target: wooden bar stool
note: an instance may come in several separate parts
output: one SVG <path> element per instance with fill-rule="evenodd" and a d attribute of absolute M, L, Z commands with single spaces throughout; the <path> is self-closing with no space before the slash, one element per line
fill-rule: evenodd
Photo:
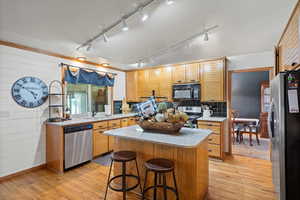
<path fill-rule="evenodd" d="M 179 198 L 176 180 L 174 166 L 174 162 L 170 160 L 162 158 L 158 158 L 149 160 L 145 163 L 146 170 L 143 191 L 142 196 L 142 200 L 144 200 L 146 192 L 150 190 L 150 189 L 154 189 L 153 192 L 153 199 L 156 200 L 157 198 L 157 188 L 163 188 L 163 192 L 164 200 L 167 200 L 167 190 L 173 191 L 176 196 L 176 199 L 179 200 Z M 148 172 L 152 172 L 150 171 L 154 172 L 154 185 L 146 188 L 146 187 Z M 170 173 L 171 172 L 172 173 L 174 185 L 175 188 L 168 186 L 166 182 L 166 173 Z M 163 184 L 159 184 L 158 182 L 158 178 L 160 179 L 161 175 L 163 178 Z"/>
<path fill-rule="evenodd" d="M 119 192 L 123 192 L 123 200 L 126 200 L 126 192 L 130 191 L 134 189 L 139 186 L 142 193 L 142 190 L 140 182 L 140 178 L 136 157 L 136 152 L 128 151 L 117 151 L 119 152 L 114 152 L 111 157 L 112 160 L 110 166 L 108 179 L 106 189 L 104 200 L 106 200 L 108 189 L 109 188 L 112 190 Z M 115 162 L 121 162 L 122 164 L 122 174 L 110 178 L 113 164 Z M 126 163 L 130 161 L 135 161 L 136 168 L 137 172 L 137 176 L 132 174 L 126 174 Z M 111 182 L 116 179 L 118 179 L 119 178 L 123 179 L 122 180 L 122 187 L 120 188 L 116 188 L 112 186 L 111 187 Z M 133 178 L 137 180 L 137 182 L 134 186 L 128 187 L 127 186 L 126 178 Z"/>

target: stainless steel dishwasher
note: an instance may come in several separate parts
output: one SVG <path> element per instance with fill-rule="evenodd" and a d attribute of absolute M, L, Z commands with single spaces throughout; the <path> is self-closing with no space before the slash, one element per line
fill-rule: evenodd
<path fill-rule="evenodd" d="M 80 125 L 67 127 L 64 128 L 64 139 L 65 143 L 64 148 L 64 169 L 67 169 L 88 161 L 92 160 L 92 128 L 93 128 L 92 124 L 88 124 L 84 125 Z"/>

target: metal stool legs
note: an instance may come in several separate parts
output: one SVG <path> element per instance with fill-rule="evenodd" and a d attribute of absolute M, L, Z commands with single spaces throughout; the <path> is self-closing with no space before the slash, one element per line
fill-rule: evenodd
<path fill-rule="evenodd" d="M 175 173 L 176 172 L 172 171 L 172 175 L 174 184 L 174 188 L 171 187 L 167 185 L 166 177 L 166 173 L 156 172 L 154 172 L 154 185 L 152 186 L 146 187 L 147 183 L 148 174 L 150 170 L 147 170 L 146 168 L 144 183 L 142 196 L 142 200 L 144 200 L 146 192 L 150 190 L 151 189 L 153 189 L 153 200 L 157 200 L 157 188 L 163 188 L 163 196 L 164 200 L 167 200 L 167 190 L 173 191 L 176 196 L 176 200 L 179 200 L 179 197 Z M 161 175 L 162 177 L 162 182 L 164 183 L 160 184 Z"/>
<path fill-rule="evenodd" d="M 113 160 L 111 160 L 109 172 L 107 183 L 106 188 L 104 200 L 106 200 L 108 189 L 110 179 L 111 173 L 113 162 Z"/>
<path fill-rule="evenodd" d="M 113 164 L 115 161 L 113 160 L 111 161 L 108 178 L 107 181 L 106 189 L 105 193 L 104 200 L 106 200 L 108 191 L 108 188 L 113 189 L 111 190 L 122 192 L 123 194 L 123 200 L 126 200 L 126 192 L 134 189 L 139 185 L 141 193 L 142 193 L 142 188 L 140 182 L 140 178 L 139 171 L 137 163 L 137 160 L 135 159 L 136 170 L 137 172 L 137 176 L 130 174 L 126 174 L 126 162 L 122 162 L 122 174 L 120 175 L 115 176 L 111 178 L 111 173 Z M 113 187 L 110 185 L 112 181 L 116 179 L 117 178 L 122 178 L 122 187 L 121 189 L 117 189 Z M 127 177 L 135 178 L 137 180 L 137 184 L 129 188 L 127 186 Z"/>

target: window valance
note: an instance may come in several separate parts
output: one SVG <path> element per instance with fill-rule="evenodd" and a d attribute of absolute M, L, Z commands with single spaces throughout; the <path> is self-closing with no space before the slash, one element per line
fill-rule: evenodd
<path fill-rule="evenodd" d="M 100 86 L 107 86 L 111 87 L 114 86 L 114 77 L 106 73 L 105 74 L 101 74 L 95 71 L 91 70 L 87 70 L 80 68 L 75 72 L 73 72 L 70 70 L 70 66 L 66 66 L 64 69 L 64 73 L 65 77 L 64 78 L 66 82 L 73 84 L 90 84 Z"/>

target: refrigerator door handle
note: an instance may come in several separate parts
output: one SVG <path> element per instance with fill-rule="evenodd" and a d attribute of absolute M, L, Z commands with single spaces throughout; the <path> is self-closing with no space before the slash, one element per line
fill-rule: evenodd
<path fill-rule="evenodd" d="M 274 103 L 275 102 L 271 101 L 270 108 L 268 115 L 268 129 L 269 137 L 272 138 L 274 137 Z"/>

